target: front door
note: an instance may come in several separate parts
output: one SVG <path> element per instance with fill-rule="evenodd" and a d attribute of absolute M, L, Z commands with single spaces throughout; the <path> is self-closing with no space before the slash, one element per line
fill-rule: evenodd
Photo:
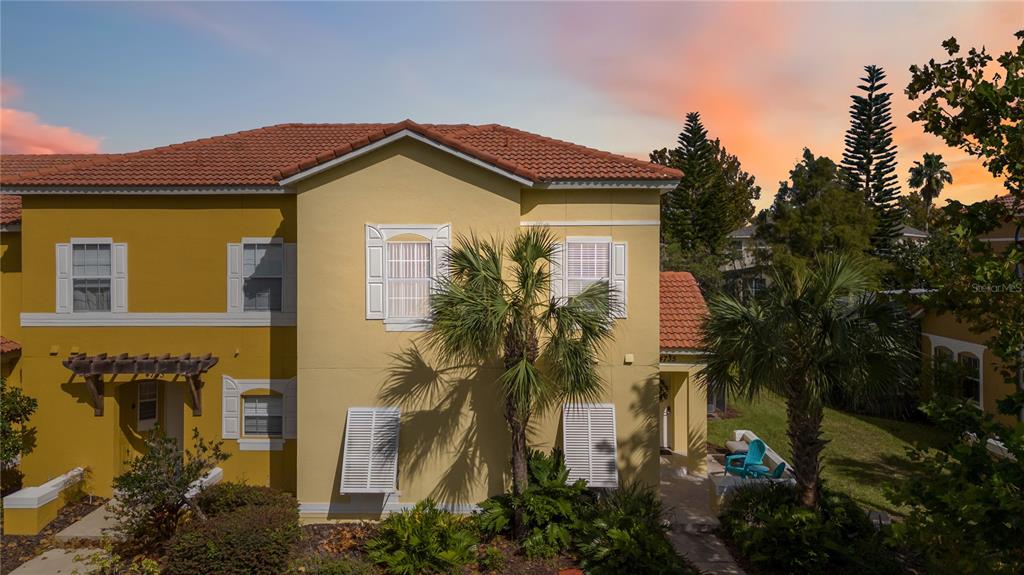
<path fill-rule="evenodd" d="M 184 433 L 185 385 L 179 382 L 164 382 L 163 387 L 164 402 L 163 400 L 162 428 L 167 437 L 175 438 L 179 449 L 183 449 Z"/>

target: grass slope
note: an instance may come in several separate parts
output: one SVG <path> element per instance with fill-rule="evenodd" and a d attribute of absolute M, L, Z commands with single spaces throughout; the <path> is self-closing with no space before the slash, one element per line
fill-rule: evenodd
<path fill-rule="evenodd" d="M 941 446 L 946 438 L 942 432 L 929 425 L 847 413 L 826 408 L 823 426 L 825 439 L 830 440 L 823 453 L 823 477 L 831 488 L 848 493 L 864 507 L 902 515 L 901 510 L 888 501 L 884 493 L 885 488 L 905 479 L 913 465 L 906 456 L 906 450 L 917 443 L 934 449 Z M 786 415 L 784 401 L 774 396 L 763 396 L 753 402 L 731 400 L 730 407 L 741 414 L 737 417 L 726 419 L 713 419 L 708 421 L 708 442 L 721 447 L 735 429 L 749 429 L 766 441 L 768 445 L 787 460 L 791 460 L 791 451 L 786 433 Z"/>

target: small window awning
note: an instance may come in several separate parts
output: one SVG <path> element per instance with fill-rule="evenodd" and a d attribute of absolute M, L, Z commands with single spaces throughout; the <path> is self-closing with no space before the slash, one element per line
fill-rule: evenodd
<path fill-rule="evenodd" d="M 193 403 L 193 415 L 197 416 L 201 415 L 201 402 L 202 376 L 220 360 L 208 353 L 201 356 L 192 356 L 189 352 L 178 357 L 167 354 L 156 356 L 145 354 L 134 356 L 124 353 L 114 356 L 103 353 L 97 355 L 73 354 L 61 363 L 76 376 L 81 376 L 85 379 L 93 404 L 95 415 L 103 416 L 103 394 L 104 376 L 114 376 L 124 374 L 154 378 L 165 376 L 183 376 L 188 383 Z"/>

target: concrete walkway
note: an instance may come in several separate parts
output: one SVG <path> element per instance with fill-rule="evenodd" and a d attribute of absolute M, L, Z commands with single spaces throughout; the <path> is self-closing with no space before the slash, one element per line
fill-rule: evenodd
<path fill-rule="evenodd" d="M 100 550 L 84 548 L 85 549 L 51 549 L 23 564 L 12 571 L 10 575 L 49 575 L 53 574 L 70 575 L 76 570 L 83 575 L 96 570 L 84 563 L 75 560 L 76 556 L 84 558 Z"/>
<path fill-rule="evenodd" d="M 106 531 L 113 527 L 114 523 L 107 506 L 107 503 L 91 512 L 86 516 L 57 533 L 54 537 L 57 542 L 65 542 L 75 540 L 98 540 L 107 535 Z"/>
<path fill-rule="evenodd" d="M 676 550 L 703 572 L 713 575 L 744 575 L 743 571 L 736 563 L 724 544 L 714 532 L 721 524 L 711 508 L 711 488 L 706 474 L 696 474 L 674 462 L 671 457 L 661 457 L 659 490 L 671 524 L 669 538 Z M 712 474 L 720 470 L 721 464 L 709 457 L 707 461 L 708 469 Z"/>

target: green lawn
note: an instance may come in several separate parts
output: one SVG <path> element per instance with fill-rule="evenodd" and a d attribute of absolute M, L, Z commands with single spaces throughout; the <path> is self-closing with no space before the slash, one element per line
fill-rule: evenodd
<path fill-rule="evenodd" d="M 864 507 L 901 514 L 899 509 L 886 499 L 884 489 L 904 479 L 912 465 L 906 456 L 906 449 L 918 443 L 935 448 L 943 443 L 945 435 L 933 426 L 854 414 L 826 409 L 823 426 L 825 437 L 832 441 L 826 446 L 823 457 L 823 476 L 831 488 L 848 493 Z M 728 406 L 741 414 L 735 418 L 709 420 L 708 428 L 709 442 L 722 447 L 735 429 L 749 429 L 766 441 L 769 446 L 789 461 L 791 452 L 786 432 L 785 406 L 782 400 L 772 396 L 764 396 L 752 403 L 733 399 Z"/>

